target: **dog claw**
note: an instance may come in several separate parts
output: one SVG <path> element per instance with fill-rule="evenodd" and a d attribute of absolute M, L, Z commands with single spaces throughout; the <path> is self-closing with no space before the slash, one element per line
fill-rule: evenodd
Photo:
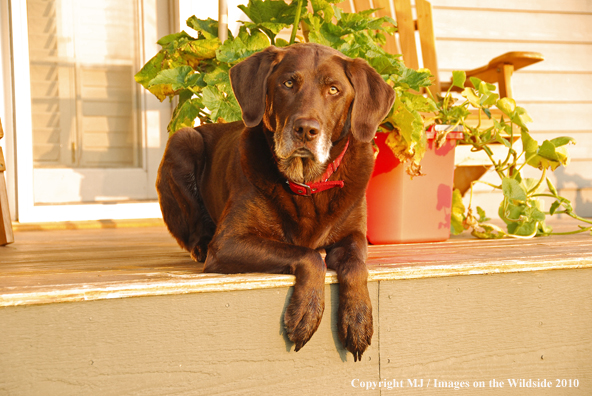
<path fill-rule="evenodd" d="M 322 289 L 318 290 L 314 290 L 307 294 L 304 298 L 300 298 L 295 294 L 293 295 L 284 317 L 285 328 L 287 337 L 295 344 L 295 352 L 298 352 L 311 338 L 320 324 L 324 310 L 324 294 Z"/>
<path fill-rule="evenodd" d="M 360 361 L 363 354 L 371 343 L 371 339 L 373 332 L 373 323 L 371 309 L 367 304 L 358 304 L 356 307 L 346 303 L 344 307 L 340 307 L 338 328 L 339 330 L 339 336 L 344 348 L 352 353 L 355 362 Z"/>

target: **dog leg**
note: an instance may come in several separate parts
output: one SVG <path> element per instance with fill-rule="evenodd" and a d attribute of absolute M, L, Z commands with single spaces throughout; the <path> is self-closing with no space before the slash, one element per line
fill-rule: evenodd
<path fill-rule="evenodd" d="M 183 128 L 175 133 L 169 140 L 159 169 L 156 185 L 163 218 L 169 230 L 181 247 L 190 252 L 193 259 L 200 262 L 205 260 L 207 252 L 207 247 L 214 233 L 215 225 L 204 206 L 199 189 L 197 181 L 201 174 L 203 166 L 204 151 L 203 138 L 199 132 L 190 128 Z"/>
<path fill-rule="evenodd" d="M 360 360 L 363 353 L 371 343 L 373 332 L 372 308 L 367 286 L 368 271 L 365 263 L 367 254 L 367 245 L 365 236 L 361 232 L 356 232 L 327 249 L 326 263 L 328 268 L 337 271 L 339 286 L 338 335 L 344 347 L 354 355 L 354 361 Z"/>
<path fill-rule="evenodd" d="M 270 273 L 295 275 L 296 281 L 292 295 L 284 316 L 284 324 L 287 336 L 295 345 L 295 351 L 299 350 L 308 342 L 319 326 L 324 311 L 325 301 L 324 295 L 326 267 L 320 253 L 312 249 L 271 240 L 259 238 L 251 235 L 246 235 L 241 237 L 223 238 L 215 237 L 210 246 L 205 265 L 204 272 L 223 273 L 227 274 L 238 273 Z"/>

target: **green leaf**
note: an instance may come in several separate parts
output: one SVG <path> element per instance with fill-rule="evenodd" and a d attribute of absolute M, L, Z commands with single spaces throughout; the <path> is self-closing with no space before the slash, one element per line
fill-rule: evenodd
<path fill-rule="evenodd" d="M 212 86 L 218 86 L 219 88 L 223 88 L 223 92 L 231 93 L 232 91 L 229 73 L 230 67 L 223 64 L 209 73 L 204 77 L 204 81 L 207 85 Z"/>
<path fill-rule="evenodd" d="M 275 36 L 283 29 L 290 26 L 294 23 L 295 18 L 298 8 L 298 1 L 293 1 L 289 4 L 282 0 L 269 0 L 265 1 L 259 0 L 250 0 L 247 6 L 243 5 L 238 6 L 249 18 L 253 22 L 243 22 L 243 25 L 251 30 L 259 29 L 264 32 L 270 39 L 273 43 L 275 40 Z M 307 2 L 302 1 L 301 15 L 305 15 Z"/>
<path fill-rule="evenodd" d="M 400 60 L 397 59 L 393 64 L 393 69 L 389 70 L 389 74 L 394 74 L 398 77 L 390 79 L 395 83 L 395 87 L 399 87 L 416 91 L 418 91 L 422 88 L 427 87 L 431 85 L 431 79 L 432 75 L 428 69 L 420 69 L 416 71 L 400 64 Z"/>
<path fill-rule="evenodd" d="M 464 224 L 463 226 L 464 219 L 465 207 L 462 200 L 462 196 L 459 189 L 455 189 L 452 196 L 451 217 L 451 233 L 454 235 L 458 235 L 464 231 Z"/>
<path fill-rule="evenodd" d="M 330 1 L 322 0 L 311 0 L 312 7 L 315 14 L 322 14 L 325 23 L 331 22 L 332 19 L 335 14 L 334 9 Z M 340 11 L 342 9 L 337 9 Z"/>
<path fill-rule="evenodd" d="M 527 193 L 523 186 L 516 180 L 511 178 L 504 177 L 502 180 L 502 191 L 505 197 L 510 200 L 526 201 L 527 197 Z"/>
<path fill-rule="evenodd" d="M 549 210 L 550 215 L 553 215 L 558 208 L 560 207 L 561 203 L 558 201 L 556 201 L 552 203 L 550 207 L 550 212 Z"/>
<path fill-rule="evenodd" d="M 482 239 L 500 239 L 504 237 L 506 233 L 498 227 L 492 224 L 479 224 L 480 229 L 474 228 L 471 234 L 476 237 Z"/>
<path fill-rule="evenodd" d="M 149 82 L 149 87 L 164 84 L 171 85 L 171 88 L 175 91 L 185 88 L 187 88 L 186 81 L 189 75 L 193 73 L 193 69 L 189 66 L 181 66 L 176 68 L 163 70 L 157 74 L 157 76 Z"/>
<path fill-rule="evenodd" d="M 469 79 L 471 83 L 475 89 L 479 89 L 478 88 L 481 84 L 482 80 L 476 77 L 470 77 Z"/>
<path fill-rule="evenodd" d="M 550 141 L 555 147 L 560 147 L 569 144 L 569 143 L 576 144 L 576 140 L 570 137 L 557 137 L 559 138 L 555 138 Z"/>
<path fill-rule="evenodd" d="M 476 87 L 479 93 L 483 95 L 485 94 L 489 94 L 496 89 L 495 85 L 488 83 L 484 81 L 480 81 L 479 85 L 477 86 Z"/>
<path fill-rule="evenodd" d="M 257 23 L 247 22 L 243 22 L 243 25 L 252 31 L 259 29 L 266 33 L 270 39 L 274 40 L 276 35 L 282 30 L 292 25 L 291 24 L 281 23 L 265 22 Z"/>
<path fill-rule="evenodd" d="M 183 55 L 189 64 L 196 65 L 202 60 L 208 59 L 212 59 L 216 57 L 216 51 L 221 45 L 220 41 L 217 37 L 212 39 L 196 40 L 190 41 L 179 46 L 179 50 L 183 52 Z"/>
<path fill-rule="evenodd" d="M 513 99 L 505 97 L 506 98 L 499 99 L 497 102 L 496 106 L 507 116 L 508 116 L 511 120 L 513 116 L 516 108 L 516 103 Z"/>
<path fill-rule="evenodd" d="M 275 44 L 278 47 L 285 47 L 291 44 L 287 41 L 281 38 L 277 38 Z"/>
<path fill-rule="evenodd" d="M 242 5 L 237 6 L 250 18 L 248 19 L 257 24 L 267 22 L 289 24 L 293 23 L 296 13 L 298 2 L 294 1 L 289 4 L 282 0 L 269 0 L 265 1 L 259 0 L 249 0 L 248 6 Z M 302 16 L 306 11 L 307 2 L 305 1 L 302 8 Z"/>
<path fill-rule="evenodd" d="M 515 114 L 513 118 L 512 117 L 512 122 L 513 122 L 518 125 L 523 129 L 527 129 L 526 124 L 532 122 L 531 118 L 527 113 L 525 109 L 517 106 L 515 110 Z"/>
<path fill-rule="evenodd" d="M 199 33 L 199 38 L 209 39 L 218 39 L 218 32 L 219 26 L 218 21 L 209 18 L 206 20 L 197 19 L 195 15 L 188 18 L 186 22 L 187 26 L 195 30 Z M 232 32 L 228 29 L 228 38 L 233 38 Z"/>
<path fill-rule="evenodd" d="M 542 169 L 547 168 L 554 170 L 561 165 L 567 165 L 570 159 L 567 150 L 564 146 L 558 147 L 546 139 L 534 152 L 532 150 L 534 147 L 533 141 L 527 140 L 525 143 L 523 135 L 523 143 L 525 147 L 527 162 L 530 165 L 536 168 Z"/>
<path fill-rule="evenodd" d="M 224 44 L 216 51 L 216 57 L 220 62 L 231 63 L 236 63 L 245 58 L 270 46 L 269 38 L 263 33 L 259 31 L 255 31 L 249 34 L 244 27 L 241 27 L 238 37 L 232 40 L 226 40 Z"/>
<path fill-rule="evenodd" d="M 165 56 L 164 52 L 159 52 L 145 64 L 142 68 L 134 77 L 136 81 L 146 88 L 147 88 L 151 80 L 155 78 L 158 73 L 162 70 L 162 66 Z"/>
<path fill-rule="evenodd" d="M 229 95 L 219 90 L 216 87 L 208 86 L 203 89 L 203 103 L 211 112 L 210 116 L 213 121 L 221 120 L 225 122 L 231 122 L 241 120 L 241 111 L 237 101 L 233 94 Z"/>
<path fill-rule="evenodd" d="M 540 222 L 545 220 L 545 214 L 539 208 L 537 204 L 536 206 L 528 207 L 525 211 L 525 215 L 531 220 Z"/>
<path fill-rule="evenodd" d="M 546 225 L 544 221 L 539 223 L 538 231 L 537 232 L 537 236 L 548 236 L 552 234 L 553 228 L 550 226 Z"/>
<path fill-rule="evenodd" d="M 403 161 L 411 159 L 418 164 L 425 153 L 426 147 L 426 140 L 424 132 L 423 120 L 419 114 L 415 111 L 410 110 L 401 99 L 398 95 L 392 110 L 387 119 L 397 130 L 406 143 L 406 148 L 403 152 L 391 146 L 396 156 Z M 408 158 L 400 158 L 406 156 Z M 387 138 L 387 144 L 389 142 Z"/>
<path fill-rule="evenodd" d="M 525 131 L 521 131 L 521 138 L 523 146 L 523 148 L 526 153 L 526 157 L 528 158 L 529 157 L 533 154 L 537 152 L 538 148 L 538 142 L 532 138 L 530 134 L 529 133 Z"/>
<path fill-rule="evenodd" d="M 466 98 L 473 107 L 479 108 L 481 107 L 480 100 L 480 98 L 476 95 L 474 90 L 471 88 L 467 87 L 462 91 L 462 96 Z"/>
<path fill-rule="evenodd" d="M 146 63 L 142 69 L 134 76 L 135 80 L 142 85 L 158 98 L 162 102 L 166 97 L 175 95 L 175 91 L 171 86 L 166 84 L 162 85 L 155 85 L 151 86 L 150 82 L 163 70 L 166 57 L 165 53 L 161 51 Z"/>
<path fill-rule="evenodd" d="M 411 94 L 410 92 L 401 92 L 398 96 L 405 105 L 410 111 L 425 112 L 425 113 L 430 112 L 436 111 L 437 109 L 436 105 L 433 100 L 427 97 L 420 95 Z"/>
<path fill-rule="evenodd" d="M 512 146 L 511 142 L 507 139 L 502 136 L 498 133 L 495 137 L 495 141 L 502 144 L 508 148 L 511 148 Z"/>
<path fill-rule="evenodd" d="M 546 180 L 549 191 L 555 196 L 559 195 L 556 189 L 551 180 L 547 177 Z"/>
<path fill-rule="evenodd" d="M 171 43 L 175 41 L 178 41 L 182 39 L 189 39 L 193 40 L 195 39 L 184 31 L 180 32 L 167 35 L 158 40 L 157 43 L 158 44 L 164 47 Z"/>
<path fill-rule="evenodd" d="M 453 71 L 452 74 L 452 85 L 460 88 L 462 89 L 466 88 L 464 86 L 466 79 L 466 72 L 462 71 Z"/>
<path fill-rule="evenodd" d="M 479 216 L 479 218 L 478 220 L 480 223 L 483 222 L 491 220 L 491 219 L 487 217 L 485 211 L 480 207 L 478 205 L 476 209 Z"/>
<path fill-rule="evenodd" d="M 203 107 L 199 99 L 188 99 L 178 106 L 167 128 L 170 134 L 172 134 L 180 129 L 184 127 L 193 127 L 195 120 L 198 116 Z"/>

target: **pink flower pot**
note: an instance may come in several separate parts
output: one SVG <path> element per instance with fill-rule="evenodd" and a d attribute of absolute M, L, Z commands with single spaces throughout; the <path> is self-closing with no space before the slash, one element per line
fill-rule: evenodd
<path fill-rule="evenodd" d="M 457 141 L 463 138 L 462 129 L 458 128 L 448 134 L 446 143 L 440 148 L 436 150 L 434 142 L 435 133 L 432 128 L 426 132 L 428 137 L 428 148 L 421 163 L 423 176 L 411 178 L 405 171 L 405 166 L 399 162 L 385 142 L 387 133 L 377 133 L 375 141 L 380 151 L 376 160 L 373 173 L 366 193 L 368 209 L 368 220 L 367 239 L 372 244 L 385 244 L 444 241 L 449 239 L 454 168 L 454 151 Z M 436 125 L 438 131 L 448 126 Z"/>

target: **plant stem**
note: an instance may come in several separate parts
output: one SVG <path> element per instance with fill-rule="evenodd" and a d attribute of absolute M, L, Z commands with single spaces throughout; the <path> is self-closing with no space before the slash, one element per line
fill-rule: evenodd
<path fill-rule="evenodd" d="M 550 235 L 571 235 L 589 231 L 592 230 L 592 227 L 588 227 L 586 228 L 582 228 L 582 229 L 569 232 L 551 232 Z"/>
<path fill-rule="evenodd" d="M 544 179 L 545 181 L 546 177 L 547 167 L 543 168 L 542 176 L 538 183 L 530 190 L 529 189 L 528 194 L 536 192 L 537 189 L 539 188 L 543 181 Z"/>
<path fill-rule="evenodd" d="M 295 42 L 296 35 L 300 21 L 301 16 L 301 12 L 303 0 L 298 0 L 298 4 L 294 21 L 293 29 L 292 30 L 289 45 L 294 44 Z"/>

